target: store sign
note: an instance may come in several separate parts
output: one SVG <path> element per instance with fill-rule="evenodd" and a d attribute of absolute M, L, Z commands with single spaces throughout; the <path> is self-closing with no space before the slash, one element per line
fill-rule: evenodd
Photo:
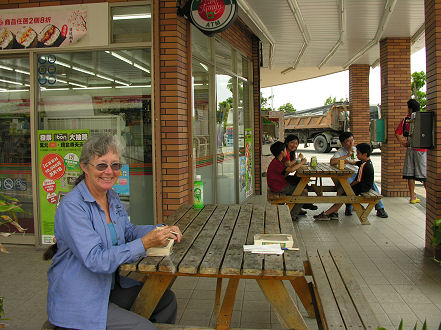
<path fill-rule="evenodd" d="M 87 34 L 87 10 L 83 5 L 65 10 L 53 12 L 46 8 L 36 8 L 31 11 L 8 11 L 2 10 L 0 16 L 0 47 L 2 50 L 7 49 L 21 49 L 36 48 L 59 47 L 69 46 L 78 42 Z"/>
<path fill-rule="evenodd" d="M 222 31 L 229 27 L 233 23 L 237 16 L 238 8 L 236 0 L 192 0 L 190 7 L 190 17 L 193 24 L 201 31 L 208 35 L 212 35 Z"/>
<path fill-rule="evenodd" d="M 55 213 L 57 205 L 63 196 L 73 188 L 76 178 L 81 174 L 81 170 L 79 166 L 79 159 L 83 145 L 90 136 L 89 130 L 38 130 L 38 137 L 39 178 L 39 187 L 41 218 L 42 244 L 52 244 L 54 236 L 54 227 Z"/>

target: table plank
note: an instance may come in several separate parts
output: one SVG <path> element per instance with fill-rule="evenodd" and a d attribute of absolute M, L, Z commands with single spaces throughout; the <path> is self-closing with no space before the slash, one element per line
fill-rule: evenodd
<path fill-rule="evenodd" d="M 141 262 L 138 265 L 138 270 L 142 272 L 154 272 L 158 270 L 160 265 L 165 259 L 169 259 L 170 256 L 166 257 L 147 257 L 143 258 Z M 185 214 L 181 217 L 179 219 L 175 224 L 178 225 L 184 236 L 187 228 L 192 222 L 201 212 L 199 209 L 189 208 Z M 181 243 L 177 244 L 174 244 L 171 254 L 172 256 L 181 245 Z"/>
<path fill-rule="evenodd" d="M 264 255 L 264 268 L 263 275 L 272 275 L 279 276 L 284 275 L 283 259 L 283 255 Z M 278 208 L 274 205 L 266 205 L 265 230 L 265 234 L 280 234 L 279 219 Z"/>
<path fill-rule="evenodd" d="M 286 250 L 283 255 L 285 266 L 285 274 L 294 276 L 299 275 L 303 275 L 304 271 L 303 262 L 300 251 L 292 251 Z M 294 247 L 299 247 L 299 243 L 297 240 L 296 234 L 288 207 L 285 205 L 279 205 L 278 207 L 280 228 L 280 232 L 284 234 L 288 234 L 292 235 L 294 242 Z"/>
<path fill-rule="evenodd" d="M 240 210 L 240 205 L 230 205 L 228 209 L 220 226 L 204 258 L 201 263 L 199 272 L 202 274 L 218 274 L 222 260 L 223 259 L 219 256 L 223 256 L 228 246 L 228 244 Z"/>
<path fill-rule="evenodd" d="M 202 230 L 197 238 L 181 262 L 179 266 L 179 272 L 193 274 L 197 273 L 200 264 L 213 238 L 217 231 L 219 226 L 223 219 L 228 208 L 226 205 L 219 205 L 208 220 L 205 226 Z"/>
<path fill-rule="evenodd" d="M 226 252 L 224 258 L 221 268 L 221 274 L 230 275 L 240 275 L 241 273 L 242 262 L 244 253 L 243 250 L 243 246 L 246 242 L 252 211 L 252 204 L 242 204 L 240 210 L 239 215 L 235 226 Z"/>
<path fill-rule="evenodd" d="M 263 205 L 254 205 L 253 210 L 250 227 L 248 233 L 246 244 L 249 245 L 254 245 L 254 235 L 264 233 L 264 228 L 265 206 Z M 242 271 L 244 275 L 261 275 L 263 271 L 263 264 L 264 256 L 261 254 L 257 254 L 249 252 L 244 252 L 244 261 Z M 289 214 L 289 209 L 285 206 L 288 211 Z"/>
<path fill-rule="evenodd" d="M 191 209 L 193 209 L 193 205 L 189 204 L 184 204 L 164 221 L 164 224 L 169 225 L 174 225 Z"/>

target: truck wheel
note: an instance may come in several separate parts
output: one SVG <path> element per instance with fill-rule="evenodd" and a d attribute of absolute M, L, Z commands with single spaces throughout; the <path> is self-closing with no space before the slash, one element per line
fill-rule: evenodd
<path fill-rule="evenodd" d="M 325 136 L 321 135 L 317 135 L 314 139 L 314 149 L 318 152 L 325 153 L 329 152 L 332 148 L 329 145 Z"/>

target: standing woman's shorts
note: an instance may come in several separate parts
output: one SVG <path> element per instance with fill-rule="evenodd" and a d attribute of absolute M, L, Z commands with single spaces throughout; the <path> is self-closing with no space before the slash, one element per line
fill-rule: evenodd
<path fill-rule="evenodd" d="M 427 170 L 427 152 L 423 151 L 418 151 L 411 148 L 407 148 L 406 153 L 404 164 L 403 173 L 403 179 L 413 179 L 418 181 L 425 182 L 427 175 L 426 176 Z"/>

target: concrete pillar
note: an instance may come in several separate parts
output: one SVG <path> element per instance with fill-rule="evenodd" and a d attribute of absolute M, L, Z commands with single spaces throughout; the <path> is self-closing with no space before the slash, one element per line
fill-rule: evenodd
<path fill-rule="evenodd" d="M 369 128 L 369 123 L 370 119 L 369 114 L 369 78 L 370 66 L 366 64 L 360 65 L 351 65 L 349 68 L 349 92 L 350 114 L 350 129 L 354 136 L 356 143 L 361 143 L 363 142 L 370 143 Z"/>
<path fill-rule="evenodd" d="M 388 38 L 380 41 L 381 88 L 381 112 L 386 124 L 386 142 L 382 144 L 381 187 L 381 192 L 383 196 L 394 197 L 403 197 L 409 195 L 407 185 L 407 181 L 402 178 L 402 171 L 405 154 L 405 150 L 398 142 L 395 137 L 395 129 L 399 123 L 407 114 L 407 102 L 411 96 L 410 81 L 411 83 L 410 62 L 410 38 Z"/>
<path fill-rule="evenodd" d="M 427 111 L 433 111 L 435 114 L 434 118 L 435 122 L 435 148 L 428 151 L 427 158 L 427 179 L 426 202 L 426 247 L 435 254 L 435 249 L 431 243 L 433 232 L 432 228 L 435 220 L 441 218 L 441 120 L 441 23 L 441 0 L 425 0 L 425 27 L 426 55 Z"/>

